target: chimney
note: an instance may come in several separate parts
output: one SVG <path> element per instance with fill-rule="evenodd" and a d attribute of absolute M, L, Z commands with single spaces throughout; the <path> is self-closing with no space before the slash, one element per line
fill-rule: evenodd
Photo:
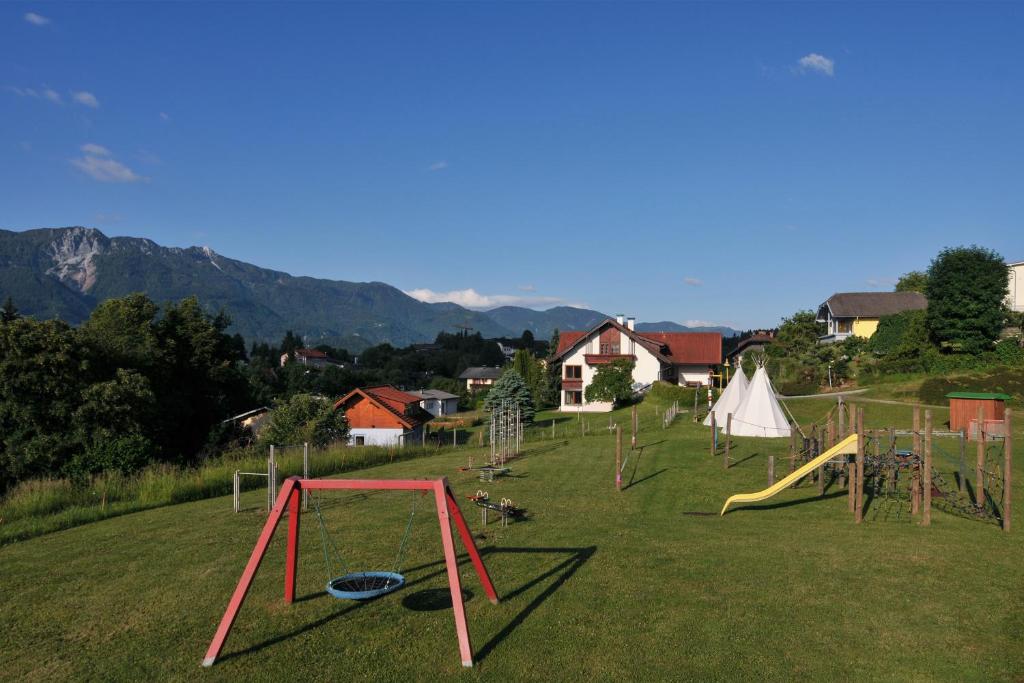
<path fill-rule="evenodd" d="M 630 331 L 634 331 L 635 327 L 635 317 L 631 317 L 633 316 L 627 318 L 627 322 L 626 323 L 627 327 Z"/>
<path fill-rule="evenodd" d="M 624 318 L 624 314 L 619 313 L 621 314 L 617 314 L 616 318 L 616 322 L 620 325 L 623 325 L 625 322 Z"/>

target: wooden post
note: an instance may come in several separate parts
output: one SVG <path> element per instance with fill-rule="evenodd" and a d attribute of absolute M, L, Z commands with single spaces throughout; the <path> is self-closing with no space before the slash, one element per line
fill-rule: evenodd
<path fill-rule="evenodd" d="M 775 482 L 774 467 L 774 455 L 769 455 L 768 460 L 768 487 L 772 486 Z"/>
<path fill-rule="evenodd" d="M 859 524 L 862 522 L 863 514 L 863 504 L 864 500 L 863 489 L 864 463 L 864 440 L 863 417 L 863 408 L 858 407 L 856 412 L 857 418 L 857 431 L 858 437 L 857 442 L 856 467 L 856 490 L 857 488 L 855 503 L 855 522 Z"/>
<path fill-rule="evenodd" d="M 638 421 L 637 405 L 635 403 L 632 408 L 632 425 L 631 448 L 635 450 L 637 443 Z M 714 428 L 714 423 L 712 423 L 712 427 Z"/>
<path fill-rule="evenodd" d="M 711 426 L 710 437 L 710 452 L 712 456 L 716 455 L 716 437 L 717 427 L 716 422 L 715 415 L 712 411 L 711 416 L 711 421 L 710 428 Z"/>
<path fill-rule="evenodd" d="M 958 476 L 959 474 L 959 492 L 962 496 L 966 491 L 966 457 L 967 435 L 967 431 L 965 428 L 961 428 L 960 433 L 960 459 Z"/>
<path fill-rule="evenodd" d="M 931 516 L 932 476 L 932 434 L 933 426 L 931 409 L 925 410 L 925 421 L 923 477 L 923 501 L 922 526 L 930 526 Z"/>
<path fill-rule="evenodd" d="M 836 441 L 836 426 L 832 418 L 830 418 L 827 424 L 827 434 L 826 449 L 830 449 L 835 445 Z"/>
<path fill-rule="evenodd" d="M 725 451 L 723 463 L 724 469 L 728 469 L 730 460 L 731 434 L 732 413 L 731 412 L 727 414 L 725 445 Z"/>
<path fill-rule="evenodd" d="M 1011 526 L 1012 484 L 1012 426 L 1011 421 L 1012 413 L 1012 409 L 1006 409 L 1004 419 L 1004 429 L 1005 433 L 1004 446 L 1004 461 L 1002 514 L 1003 530 L 1009 533 Z"/>
<path fill-rule="evenodd" d="M 984 471 L 986 446 L 984 427 L 984 412 L 983 408 L 979 403 L 977 414 L 977 446 L 975 500 L 977 508 L 985 507 Z"/>
<path fill-rule="evenodd" d="M 838 399 L 837 417 L 838 425 L 838 433 L 840 438 L 846 437 L 844 421 L 844 406 L 841 395 Z"/>
<path fill-rule="evenodd" d="M 615 465 L 616 471 L 615 476 L 616 490 L 621 491 L 622 481 L 621 477 L 622 443 L 622 433 L 621 426 L 616 425 L 616 452 Z"/>
<path fill-rule="evenodd" d="M 920 456 L 921 452 L 921 436 L 920 431 L 921 427 L 920 418 L 920 406 L 915 405 L 913 409 L 913 450 L 916 455 Z"/>

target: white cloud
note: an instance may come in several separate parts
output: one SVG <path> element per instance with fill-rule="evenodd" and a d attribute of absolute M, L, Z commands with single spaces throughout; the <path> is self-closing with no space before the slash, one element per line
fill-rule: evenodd
<path fill-rule="evenodd" d="M 169 121 L 170 117 L 166 112 L 161 112 L 160 111 L 159 116 L 163 121 Z"/>
<path fill-rule="evenodd" d="M 77 91 L 72 93 L 72 99 L 78 103 L 91 108 L 99 108 L 99 102 L 95 95 L 87 91 Z"/>
<path fill-rule="evenodd" d="M 683 325 L 687 327 L 720 327 L 722 326 L 731 327 L 732 325 L 728 323 L 718 322 L 706 320 L 692 319 L 683 321 Z"/>
<path fill-rule="evenodd" d="M 811 53 L 798 60 L 799 69 L 801 72 L 812 71 L 818 72 L 826 75 L 830 77 L 834 76 L 834 61 L 822 55 L 815 53 Z"/>
<path fill-rule="evenodd" d="M 95 180 L 100 182 L 131 183 L 149 180 L 139 175 L 125 165 L 111 157 L 110 151 L 103 146 L 92 143 L 87 143 L 80 148 L 84 156 L 70 160 L 71 164 Z"/>
<path fill-rule="evenodd" d="M 432 172 L 447 169 L 449 165 L 447 161 L 442 160 L 431 164 L 427 169 Z"/>
<path fill-rule="evenodd" d="M 549 307 L 566 304 L 565 300 L 558 297 L 542 296 L 527 296 L 500 294 L 490 295 L 480 294 L 473 288 L 443 292 L 437 292 L 424 288 L 404 291 L 409 296 L 423 302 L 430 303 L 452 302 L 467 308 L 484 310 L 507 305 L 531 308 Z"/>
<path fill-rule="evenodd" d="M 532 292 L 536 291 L 536 287 L 532 284 L 525 284 L 517 286 L 518 290 L 526 292 Z"/>
<path fill-rule="evenodd" d="M 48 18 L 33 12 L 28 12 L 24 14 L 24 20 L 29 23 L 38 26 L 43 26 L 50 23 L 50 19 Z"/>
<path fill-rule="evenodd" d="M 57 92 L 50 88 L 45 86 L 39 89 L 31 88 L 22 88 L 9 85 L 7 89 L 21 97 L 28 97 L 38 99 L 44 99 L 59 105 L 62 101 L 61 95 Z"/>
<path fill-rule="evenodd" d="M 686 277 L 683 282 L 687 285 L 695 287 L 699 287 L 703 285 L 703 281 L 697 278 L 693 277 Z"/>
<path fill-rule="evenodd" d="M 80 147 L 81 151 L 88 155 L 97 156 L 110 156 L 111 154 L 108 149 L 100 145 L 93 143 L 88 143 Z"/>

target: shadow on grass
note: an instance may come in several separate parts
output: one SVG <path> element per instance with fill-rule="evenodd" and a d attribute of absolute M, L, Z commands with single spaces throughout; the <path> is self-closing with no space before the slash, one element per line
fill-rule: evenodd
<path fill-rule="evenodd" d="M 659 475 L 667 471 L 670 468 L 663 468 L 638 479 L 634 480 L 632 477 L 627 485 L 623 487 L 623 490 L 627 490 Z"/>
<path fill-rule="evenodd" d="M 476 661 L 482 661 L 556 591 L 564 585 L 597 551 L 596 545 L 586 547 L 509 547 L 488 549 L 487 555 L 536 553 L 543 554 L 568 554 L 569 556 L 562 562 L 502 596 L 502 600 L 511 600 L 550 578 L 555 579 L 519 612 L 513 617 L 511 621 L 480 648 L 476 654 Z"/>
<path fill-rule="evenodd" d="M 756 451 L 745 457 L 730 464 L 730 468 L 736 467 L 762 454 Z"/>
<path fill-rule="evenodd" d="M 555 579 L 521 610 L 475 654 L 477 661 L 481 661 L 503 641 L 570 578 L 597 550 L 596 546 L 583 547 L 527 547 L 481 548 L 480 553 L 485 558 L 503 554 L 568 554 L 565 560 L 505 594 L 499 594 L 501 601 L 511 600 L 550 578 Z M 370 600 L 350 604 L 319 619 L 246 648 L 221 655 L 217 661 L 223 662 L 245 655 L 255 653 L 324 626 L 375 601 Z M 451 609 L 451 598 L 449 588 L 424 590 L 406 595 L 402 600 L 402 606 L 414 611 L 425 611 Z M 406 575 L 425 570 L 433 570 L 405 584 L 403 590 L 447 573 L 446 562 L 442 559 L 403 570 Z M 301 596 L 296 602 L 304 602 L 328 596 L 324 591 Z M 469 556 L 464 553 L 456 557 L 459 566 L 469 563 Z M 472 592 L 463 587 L 463 599 L 468 600 L 474 596 Z"/>
<path fill-rule="evenodd" d="M 743 511 L 749 511 L 768 510 L 785 508 L 804 504 L 846 496 L 846 492 L 836 492 L 822 496 L 815 494 L 810 497 L 762 505 L 745 505 L 741 507 L 731 508 L 726 513 L 731 514 Z"/>

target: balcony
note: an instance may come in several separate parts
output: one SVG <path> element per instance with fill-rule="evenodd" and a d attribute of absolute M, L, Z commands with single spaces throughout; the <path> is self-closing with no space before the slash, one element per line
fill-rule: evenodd
<path fill-rule="evenodd" d="M 583 386 L 583 380 L 580 378 L 562 378 L 562 386 L 563 390 L 570 390 L 575 391 L 582 390 Z"/>
<path fill-rule="evenodd" d="M 623 359 L 628 359 L 635 362 L 637 357 L 633 354 L 584 354 L 584 360 L 590 366 L 608 364 L 616 360 Z"/>

